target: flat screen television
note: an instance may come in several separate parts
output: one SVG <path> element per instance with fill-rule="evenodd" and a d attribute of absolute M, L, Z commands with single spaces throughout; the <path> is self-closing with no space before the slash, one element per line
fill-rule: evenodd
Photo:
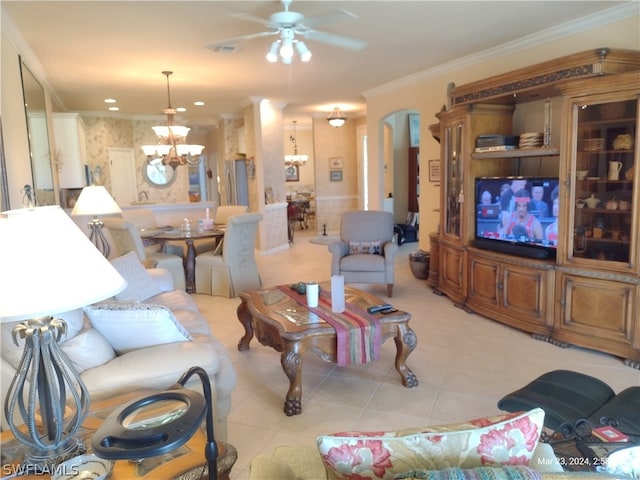
<path fill-rule="evenodd" d="M 558 239 L 558 227 L 557 222 L 559 194 L 559 181 L 557 177 L 484 177 L 475 179 L 475 247 L 532 258 L 551 259 L 555 258 Z"/>

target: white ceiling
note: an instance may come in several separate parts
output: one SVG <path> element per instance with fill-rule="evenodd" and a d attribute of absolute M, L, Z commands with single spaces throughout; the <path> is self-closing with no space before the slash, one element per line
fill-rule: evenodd
<path fill-rule="evenodd" d="M 121 113 L 129 115 L 161 114 L 167 103 L 166 81 L 161 71 L 172 70 L 171 85 L 172 105 L 188 107 L 181 119 L 192 126 L 216 123 L 221 114 L 238 114 L 251 97 L 268 99 L 285 105 L 285 118 L 291 119 L 330 111 L 337 104 L 351 116 L 365 111 L 364 93 L 398 79 L 544 31 L 565 32 L 567 22 L 575 30 L 580 25 L 604 20 L 632 4 L 637 11 L 639 2 L 597 1 L 294 1 L 290 9 L 311 16 L 345 9 L 357 16 L 321 26 L 318 30 L 366 40 L 369 46 L 359 52 L 305 40 L 313 55 L 309 64 L 296 61 L 290 66 L 268 63 L 264 56 L 274 37 L 256 38 L 239 44 L 236 52 L 229 54 L 215 52 L 205 46 L 231 37 L 263 31 L 263 26 L 231 15 L 240 11 L 263 18 L 283 9 L 279 1 L 22 1 L 1 0 L 3 31 L 13 33 L 13 41 L 26 42 L 41 65 L 32 66 L 55 91 L 59 102 L 68 111 L 106 111 L 105 97 L 116 98 Z M 205 107 L 193 107 L 194 100 L 205 101 Z M 23 39 L 15 38 L 15 28 Z"/>

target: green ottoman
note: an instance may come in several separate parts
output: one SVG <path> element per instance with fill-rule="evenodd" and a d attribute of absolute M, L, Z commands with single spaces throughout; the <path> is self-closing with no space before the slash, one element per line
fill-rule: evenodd
<path fill-rule="evenodd" d="M 545 412 L 544 426 L 551 429 L 564 431 L 568 424 L 571 431 L 578 420 L 589 420 L 595 427 L 604 423 L 612 425 L 624 433 L 634 437 L 640 435 L 640 387 L 630 387 L 617 395 L 607 384 L 596 378 L 580 373 L 563 370 L 557 370 L 543 374 L 527 385 L 503 397 L 498 403 L 498 408 L 505 411 L 512 412 L 541 407 Z"/>

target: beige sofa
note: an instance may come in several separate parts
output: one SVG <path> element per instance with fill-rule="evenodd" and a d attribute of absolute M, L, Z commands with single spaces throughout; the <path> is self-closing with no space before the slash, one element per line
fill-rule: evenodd
<path fill-rule="evenodd" d="M 58 315 L 67 321 L 67 334 L 61 341 L 61 347 L 76 367 L 88 389 L 92 400 L 110 397 L 114 395 L 144 388 L 162 389 L 176 383 L 180 376 L 192 366 L 202 366 L 209 375 L 212 389 L 216 439 L 224 441 L 227 437 L 227 418 L 231 405 L 231 395 L 236 383 L 236 373 L 225 348 L 212 334 L 207 322 L 200 313 L 192 298 L 182 290 L 174 289 L 171 274 L 165 269 L 144 269 L 132 252 L 119 260 L 132 266 L 138 278 L 130 271 L 123 274 L 122 265 L 116 267 L 130 284 L 120 300 L 110 299 L 91 306 Z M 11 333 L 14 324 L 1 325 L 1 392 L 3 404 L 24 348 L 22 341 L 17 347 L 13 343 Z M 155 293 L 141 302 L 130 297 L 135 284 L 142 285 L 137 293 Z M 189 386 L 201 390 L 199 379 L 195 375 Z M 2 430 L 9 428 L 2 412 Z"/>

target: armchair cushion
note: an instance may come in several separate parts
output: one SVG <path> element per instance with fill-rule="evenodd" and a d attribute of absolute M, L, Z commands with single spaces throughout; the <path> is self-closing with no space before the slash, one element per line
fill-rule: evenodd
<path fill-rule="evenodd" d="M 116 300 L 131 301 L 142 301 L 146 299 L 162 292 L 162 288 L 153 279 L 142 264 L 135 252 L 130 252 L 122 256 L 114 259 L 110 262 L 113 266 L 127 282 L 127 287 L 115 296 Z"/>
<path fill-rule="evenodd" d="M 104 336 L 119 355 L 130 351 L 161 344 L 188 341 L 192 340 L 191 335 L 177 320 L 171 310 L 164 306 L 138 303 L 104 302 L 85 307 L 85 311 L 93 327 Z"/>
<path fill-rule="evenodd" d="M 317 440 L 319 451 L 327 470 L 329 479 L 338 479 L 357 474 L 364 478 L 381 479 L 392 479 L 394 474 L 420 468 L 434 470 L 453 467 L 473 468 L 485 465 L 528 465 L 537 446 L 544 419 L 544 410 L 537 408 L 530 411 L 483 418 L 457 424 L 443 425 L 392 432 L 349 432 L 320 436 Z"/>

